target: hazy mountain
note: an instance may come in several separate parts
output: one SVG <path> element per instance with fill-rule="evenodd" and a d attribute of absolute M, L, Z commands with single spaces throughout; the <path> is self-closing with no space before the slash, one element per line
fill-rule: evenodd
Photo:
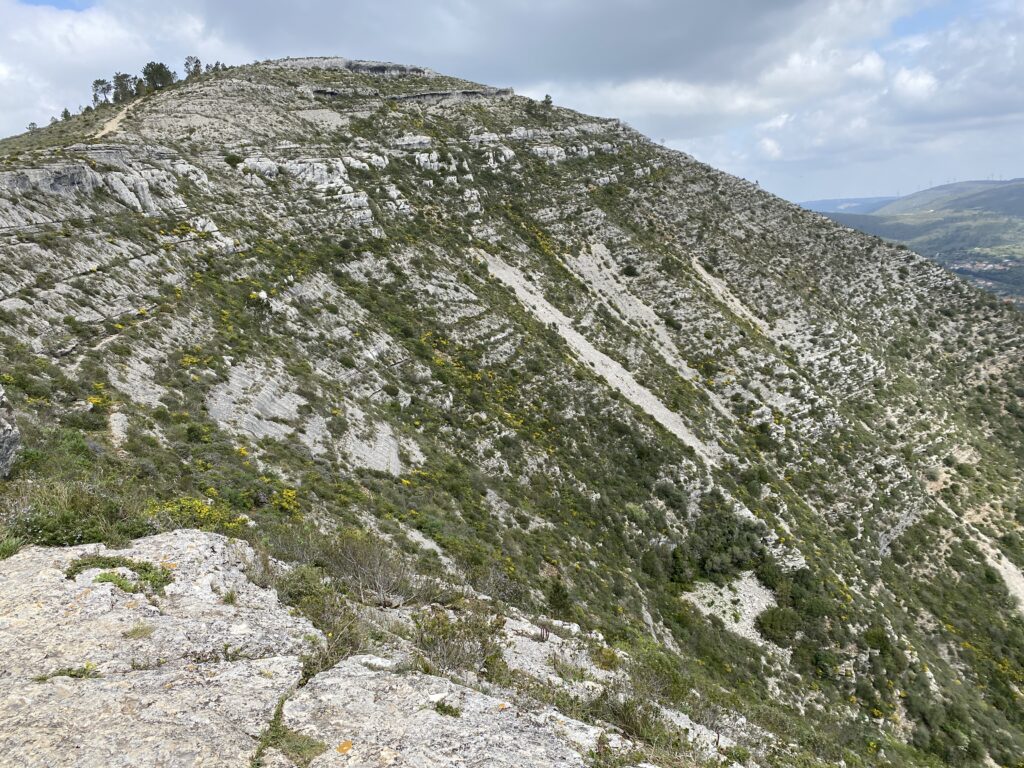
<path fill-rule="evenodd" d="M 1024 455 L 1024 315 L 912 252 L 850 230 L 649 140 L 627 127 L 412 66 L 301 58 L 229 68 L 0 143 L 0 382 L 10 403 L 0 413 L 0 607 L 0 755 L 19 765 L 679 766 L 728 763 L 764 766 L 1017 766 L 1024 751 L 1024 593 L 1021 483 Z"/>
<path fill-rule="evenodd" d="M 1024 214 L 1024 210 L 1014 204 L 1014 200 L 1019 202 L 1024 183 L 1023 179 L 1006 181 L 966 181 L 937 186 L 895 199 L 890 203 L 873 211 L 861 211 L 886 216 L 933 213 L 939 211 L 980 210 L 1018 215 Z"/>
<path fill-rule="evenodd" d="M 882 207 L 898 199 L 898 198 L 891 196 L 887 197 L 845 198 L 826 199 L 809 201 L 798 203 L 803 207 L 816 212 L 829 214 L 834 213 L 865 214 L 873 213 Z"/>
<path fill-rule="evenodd" d="M 1006 181 L 971 181 L 939 186 L 896 199 L 886 204 L 859 209 L 834 207 L 830 210 L 804 205 L 823 212 L 842 224 L 903 244 L 949 268 L 988 290 L 1019 303 L 1024 302 L 1024 179 Z"/>

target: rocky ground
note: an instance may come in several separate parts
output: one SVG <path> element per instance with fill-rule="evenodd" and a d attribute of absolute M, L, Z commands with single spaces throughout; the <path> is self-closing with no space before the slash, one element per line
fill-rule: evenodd
<path fill-rule="evenodd" d="M 589 725 L 506 689 L 479 682 L 471 686 L 415 669 L 410 646 L 393 628 L 408 623 L 410 613 L 382 611 L 364 618 L 381 632 L 374 653 L 356 654 L 314 675 L 304 675 L 304 662 L 329 639 L 278 601 L 277 594 L 250 581 L 257 557 L 246 543 L 199 531 L 180 530 L 141 539 L 120 550 L 93 544 L 61 549 L 30 547 L 0 563 L 0 652 L 8 661 L 0 678 L 0 752 L 9 765 L 200 766 L 329 766 L 585 766 L 601 749 L 627 757 L 632 745 L 613 725 Z M 557 623 L 552 633 L 516 614 L 504 618 L 498 642 L 506 662 L 539 684 L 591 692 L 613 686 L 620 676 L 593 665 L 586 640 L 576 626 Z M 687 722 L 706 750 L 722 737 Z M 159 571 L 163 585 L 155 588 L 139 576 L 148 567 Z"/>

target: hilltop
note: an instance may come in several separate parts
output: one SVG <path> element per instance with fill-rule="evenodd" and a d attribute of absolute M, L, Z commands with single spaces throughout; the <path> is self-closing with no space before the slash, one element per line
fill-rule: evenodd
<path fill-rule="evenodd" d="M 142 746 L 123 761 L 237 765 L 509 764 L 847 766 L 1015 765 L 1024 751 L 1021 487 L 1024 462 L 1024 315 L 916 254 L 847 228 L 653 142 L 626 126 L 414 66 L 311 57 L 224 68 L 0 143 L 0 381 L 12 408 L 0 421 L 0 606 L 0 648 L 17 662 L 0 673 L 0 753 L 42 766 L 75 748 L 79 765 L 109 765 L 112 734 L 130 730 Z"/>

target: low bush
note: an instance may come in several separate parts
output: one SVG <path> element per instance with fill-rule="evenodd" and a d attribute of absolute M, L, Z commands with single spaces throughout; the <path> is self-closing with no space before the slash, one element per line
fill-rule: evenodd
<path fill-rule="evenodd" d="M 206 531 L 212 531 L 236 536 L 245 529 L 246 518 L 236 513 L 222 502 L 191 497 L 181 497 L 167 502 L 151 503 L 147 509 L 147 513 L 157 527 L 164 529 L 195 528 Z"/>
<path fill-rule="evenodd" d="M 590 714 L 594 719 L 607 722 L 617 727 L 627 736 L 654 746 L 664 747 L 670 745 L 675 739 L 663 719 L 659 708 L 654 702 L 625 694 L 619 691 L 604 689 L 589 705 Z"/>
<path fill-rule="evenodd" d="M 793 609 L 789 607 L 770 607 L 757 616 L 756 621 L 757 628 L 764 637 L 782 647 L 790 647 L 801 624 L 800 615 Z"/>
<path fill-rule="evenodd" d="M 166 586 L 173 581 L 173 573 L 166 568 L 146 561 L 135 560 L 121 556 L 95 554 L 82 556 L 69 565 L 65 572 L 66 579 L 72 579 L 82 572 L 92 569 L 107 569 L 124 568 L 134 573 L 137 578 L 133 580 L 112 571 L 106 571 L 96 576 L 96 581 L 104 581 L 113 583 L 127 592 L 145 592 L 161 594 Z"/>
<path fill-rule="evenodd" d="M 690 535 L 672 551 L 670 577 L 673 582 L 688 584 L 697 579 L 709 579 L 721 584 L 742 571 L 754 568 L 766 557 L 762 539 L 763 524 L 738 517 L 719 493 L 714 492 L 702 498 L 700 504 L 702 514 L 696 522 Z"/>
<path fill-rule="evenodd" d="M 451 674 L 459 672 L 487 673 L 492 679 L 499 668 L 505 667 L 497 635 L 503 622 L 500 618 L 491 619 L 484 614 L 472 613 L 460 618 L 451 618 L 444 610 L 436 609 L 414 615 L 414 643 L 423 655 L 425 670 L 434 673 Z"/>
<path fill-rule="evenodd" d="M 408 560 L 378 539 L 356 529 L 348 529 L 331 541 L 330 547 L 323 553 L 325 567 L 333 577 L 339 579 L 359 602 L 384 607 L 399 607 L 424 598 L 429 592 L 429 585 L 418 577 Z"/>
<path fill-rule="evenodd" d="M 270 583 L 265 585 L 275 587 L 281 600 L 296 609 L 321 631 L 323 638 L 313 640 L 308 651 L 303 657 L 303 679 L 307 680 L 316 674 L 335 665 L 338 661 L 357 652 L 365 645 L 366 637 L 364 627 L 350 605 L 320 568 L 309 565 L 300 565 L 279 576 L 271 576 Z"/>

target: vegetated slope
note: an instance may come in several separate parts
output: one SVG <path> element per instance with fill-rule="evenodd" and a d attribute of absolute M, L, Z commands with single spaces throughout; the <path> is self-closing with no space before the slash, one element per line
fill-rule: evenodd
<path fill-rule="evenodd" d="M 552 703 L 576 719 L 618 727 L 636 753 L 595 747 L 595 761 L 686 764 L 682 716 L 727 736 L 733 758 L 771 765 L 1016 764 L 1024 750 L 1024 628 L 1015 590 L 1023 563 L 1021 483 L 1024 454 L 1024 316 L 905 249 L 846 229 L 648 140 L 627 127 L 416 68 L 310 58 L 234 68 L 137 100 L 113 133 L 90 139 L 112 115 L 71 120 L 59 130 L 0 142 L 0 326 L 5 364 L 0 380 L 17 410 L 25 447 L 1 491 L 7 542 L 57 545 L 124 541 L 169 527 L 199 527 L 243 537 L 268 556 L 300 565 L 278 591 L 322 631 L 348 637 L 360 602 L 378 602 L 380 614 L 428 598 L 401 588 L 394 600 L 364 586 L 346 557 L 361 527 L 395 546 L 422 572 L 495 598 L 452 604 L 442 624 L 426 608 L 408 636 L 429 665 L 439 637 L 479 637 L 503 603 L 601 631 L 591 652 L 612 667 L 610 643 L 630 660 L 613 686 L 556 661 L 552 681 L 516 671 L 515 652 L 488 639 L 488 662 L 442 668 L 515 696 Z M 354 643 L 335 642 L 309 674 L 325 673 Z"/>
<path fill-rule="evenodd" d="M 957 203 L 979 194 L 986 194 L 997 200 L 1002 194 L 1020 184 L 1020 180 L 1003 181 L 977 180 L 950 183 L 922 190 L 899 198 L 872 212 L 881 215 L 897 215 L 917 213 L 925 213 L 941 209 L 955 210 L 962 207 Z"/>
<path fill-rule="evenodd" d="M 992 292 L 1020 303 L 1024 300 L 1024 181 L 1018 179 L 1007 181 L 970 181 L 939 186 L 897 199 L 880 207 L 870 206 L 865 210 L 843 209 L 821 210 L 838 222 L 850 227 L 904 244 Z"/>

